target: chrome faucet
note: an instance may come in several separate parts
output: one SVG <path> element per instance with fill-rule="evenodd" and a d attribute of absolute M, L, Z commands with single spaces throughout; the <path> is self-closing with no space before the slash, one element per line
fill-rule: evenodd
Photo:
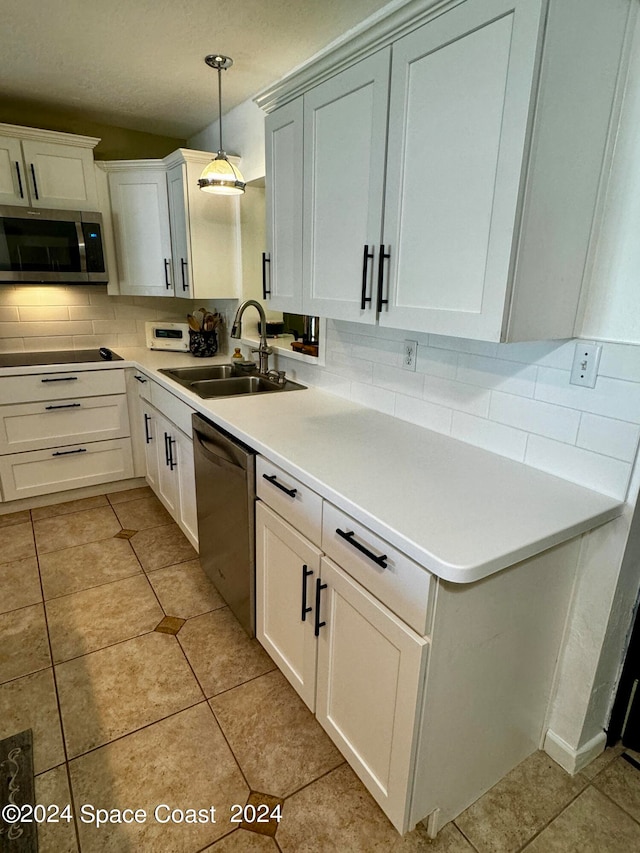
<path fill-rule="evenodd" d="M 268 346 L 266 336 L 266 318 L 264 310 L 261 304 L 254 300 L 245 300 L 238 308 L 234 319 L 230 336 L 236 339 L 241 338 L 242 328 L 242 317 L 246 309 L 250 306 L 254 306 L 258 311 L 260 318 L 260 340 L 259 347 L 250 351 L 259 353 L 259 372 L 265 374 L 269 373 L 268 358 L 273 349 Z"/>

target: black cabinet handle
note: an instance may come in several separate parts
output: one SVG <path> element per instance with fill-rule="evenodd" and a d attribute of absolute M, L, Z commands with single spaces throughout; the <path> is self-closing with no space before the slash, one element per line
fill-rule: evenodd
<path fill-rule="evenodd" d="M 81 404 L 76 402 L 76 403 L 67 404 L 53 405 L 46 405 L 45 410 L 49 411 L 61 409 L 66 409 L 70 408 L 81 407 Z"/>
<path fill-rule="evenodd" d="M 57 451 L 52 453 L 52 457 L 57 457 L 66 455 L 77 454 L 87 452 L 86 448 L 77 449 L 66 451 Z"/>
<path fill-rule="evenodd" d="M 177 460 L 174 459 L 173 450 L 173 446 L 177 441 L 169 436 L 168 439 L 168 446 L 169 462 L 168 462 L 170 470 L 173 470 L 177 465 Z"/>
<path fill-rule="evenodd" d="M 185 267 L 187 266 L 187 262 L 181 257 L 181 271 L 182 283 L 183 291 L 188 290 L 188 284 L 186 283 L 185 272 Z"/>
<path fill-rule="evenodd" d="M 75 376 L 61 376 L 63 377 L 47 378 L 41 379 L 41 383 L 57 382 L 66 381 L 77 381 L 79 377 Z"/>
<path fill-rule="evenodd" d="M 385 252 L 385 247 L 383 243 L 380 247 L 380 251 L 378 271 L 378 281 L 377 304 L 377 311 L 380 312 L 383 305 L 388 305 L 389 299 L 382 299 L 384 280 L 384 262 L 390 258 L 390 253 Z"/>
<path fill-rule="evenodd" d="M 367 303 L 372 303 L 372 297 L 367 297 L 366 294 L 368 279 L 368 264 L 369 260 L 373 259 L 374 255 L 373 251 L 369 252 L 369 245 L 364 245 L 363 262 L 362 283 L 361 298 L 361 309 L 364 310 Z"/>
<path fill-rule="evenodd" d="M 263 297 L 264 299 L 268 298 L 271 294 L 270 279 L 271 270 L 270 265 L 271 261 L 270 256 L 263 252 L 262 255 L 262 275 Z M 267 290 L 267 265 L 269 265 L 269 287 Z"/>
<path fill-rule="evenodd" d="M 170 460 L 169 451 L 169 435 L 165 432 L 164 431 L 165 453 L 165 463 L 168 467 L 169 465 L 169 458 Z"/>
<path fill-rule="evenodd" d="M 169 279 L 169 275 L 170 259 L 165 258 L 164 261 L 165 279 L 166 289 L 171 289 L 171 283 Z"/>
<path fill-rule="evenodd" d="M 148 425 L 151 419 L 150 415 L 144 412 L 144 418 L 145 440 L 146 445 L 151 442 L 152 438 L 149 431 Z"/>
<path fill-rule="evenodd" d="M 313 571 L 308 569 L 308 565 L 302 565 L 302 593 L 301 616 L 301 621 L 306 621 L 306 614 L 312 612 L 312 607 L 307 605 L 307 578 L 313 575 Z"/>
<path fill-rule="evenodd" d="M 320 621 L 320 615 L 321 593 L 322 590 L 327 588 L 327 583 L 323 584 L 320 578 L 316 578 L 315 606 L 315 618 L 314 633 L 317 638 L 320 632 L 320 628 L 326 625 L 326 621 Z"/>
<path fill-rule="evenodd" d="M 146 383 L 147 381 L 147 379 L 142 377 L 136 374 L 134 378 L 141 383 Z"/>
<path fill-rule="evenodd" d="M 263 478 L 279 489 L 284 492 L 291 497 L 295 497 L 298 489 L 289 489 L 280 483 L 277 482 L 276 475 L 269 475 L 263 474 Z"/>
<path fill-rule="evenodd" d="M 24 194 L 23 189 L 21 176 L 20 165 L 18 161 L 15 161 L 16 170 L 17 174 L 18 185 L 20 198 L 24 198 Z"/>
<path fill-rule="evenodd" d="M 38 190 L 35 171 L 33 163 L 30 163 L 30 169 L 33 183 L 35 198 L 37 201 L 39 198 Z"/>
<path fill-rule="evenodd" d="M 337 527 L 336 533 L 351 545 L 379 566 L 383 568 L 387 568 L 387 555 L 378 556 L 374 554 L 364 546 L 354 540 L 355 533 L 352 531 L 346 532 L 338 528 Z"/>

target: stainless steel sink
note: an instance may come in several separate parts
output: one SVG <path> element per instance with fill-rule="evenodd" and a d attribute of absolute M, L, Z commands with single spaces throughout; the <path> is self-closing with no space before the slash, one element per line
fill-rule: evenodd
<path fill-rule="evenodd" d="M 197 394 L 204 399 L 249 395 L 260 393 L 270 393 L 299 390 L 304 390 L 305 386 L 290 380 L 280 383 L 258 373 L 239 376 L 235 374 L 233 365 L 205 365 L 191 368 L 161 369 L 160 372 Z"/>
<path fill-rule="evenodd" d="M 187 367 L 171 369 L 160 369 L 159 372 L 165 374 L 179 383 L 188 387 L 195 381 L 208 380 L 214 380 L 227 378 L 233 375 L 233 365 L 229 364 L 218 364 L 216 365 L 204 365 L 193 367 Z"/>

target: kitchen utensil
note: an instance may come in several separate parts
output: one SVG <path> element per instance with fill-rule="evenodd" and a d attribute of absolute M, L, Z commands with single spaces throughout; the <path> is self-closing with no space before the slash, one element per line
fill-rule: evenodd
<path fill-rule="evenodd" d="M 201 309 L 195 309 L 192 316 L 198 325 L 197 331 L 202 330 L 204 317 L 206 313 L 206 309 L 199 308 Z"/>
<path fill-rule="evenodd" d="M 187 314 L 187 319 L 189 327 L 192 331 L 200 331 L 201 327 L 195 317 L 191 314 Z"/>

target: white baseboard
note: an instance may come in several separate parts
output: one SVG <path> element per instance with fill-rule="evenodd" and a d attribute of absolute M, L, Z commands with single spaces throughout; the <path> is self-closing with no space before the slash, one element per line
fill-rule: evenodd
<path fill-rule="evenodd" d="M 606 744 L 606 734 L 601 732 L 577 750 L 573 749 L 570 745 L 551 730 L 547 730 L 544 742 L 544 751 L 565 770 L 572 775 L 579 772 L 604 751 Z"/>

